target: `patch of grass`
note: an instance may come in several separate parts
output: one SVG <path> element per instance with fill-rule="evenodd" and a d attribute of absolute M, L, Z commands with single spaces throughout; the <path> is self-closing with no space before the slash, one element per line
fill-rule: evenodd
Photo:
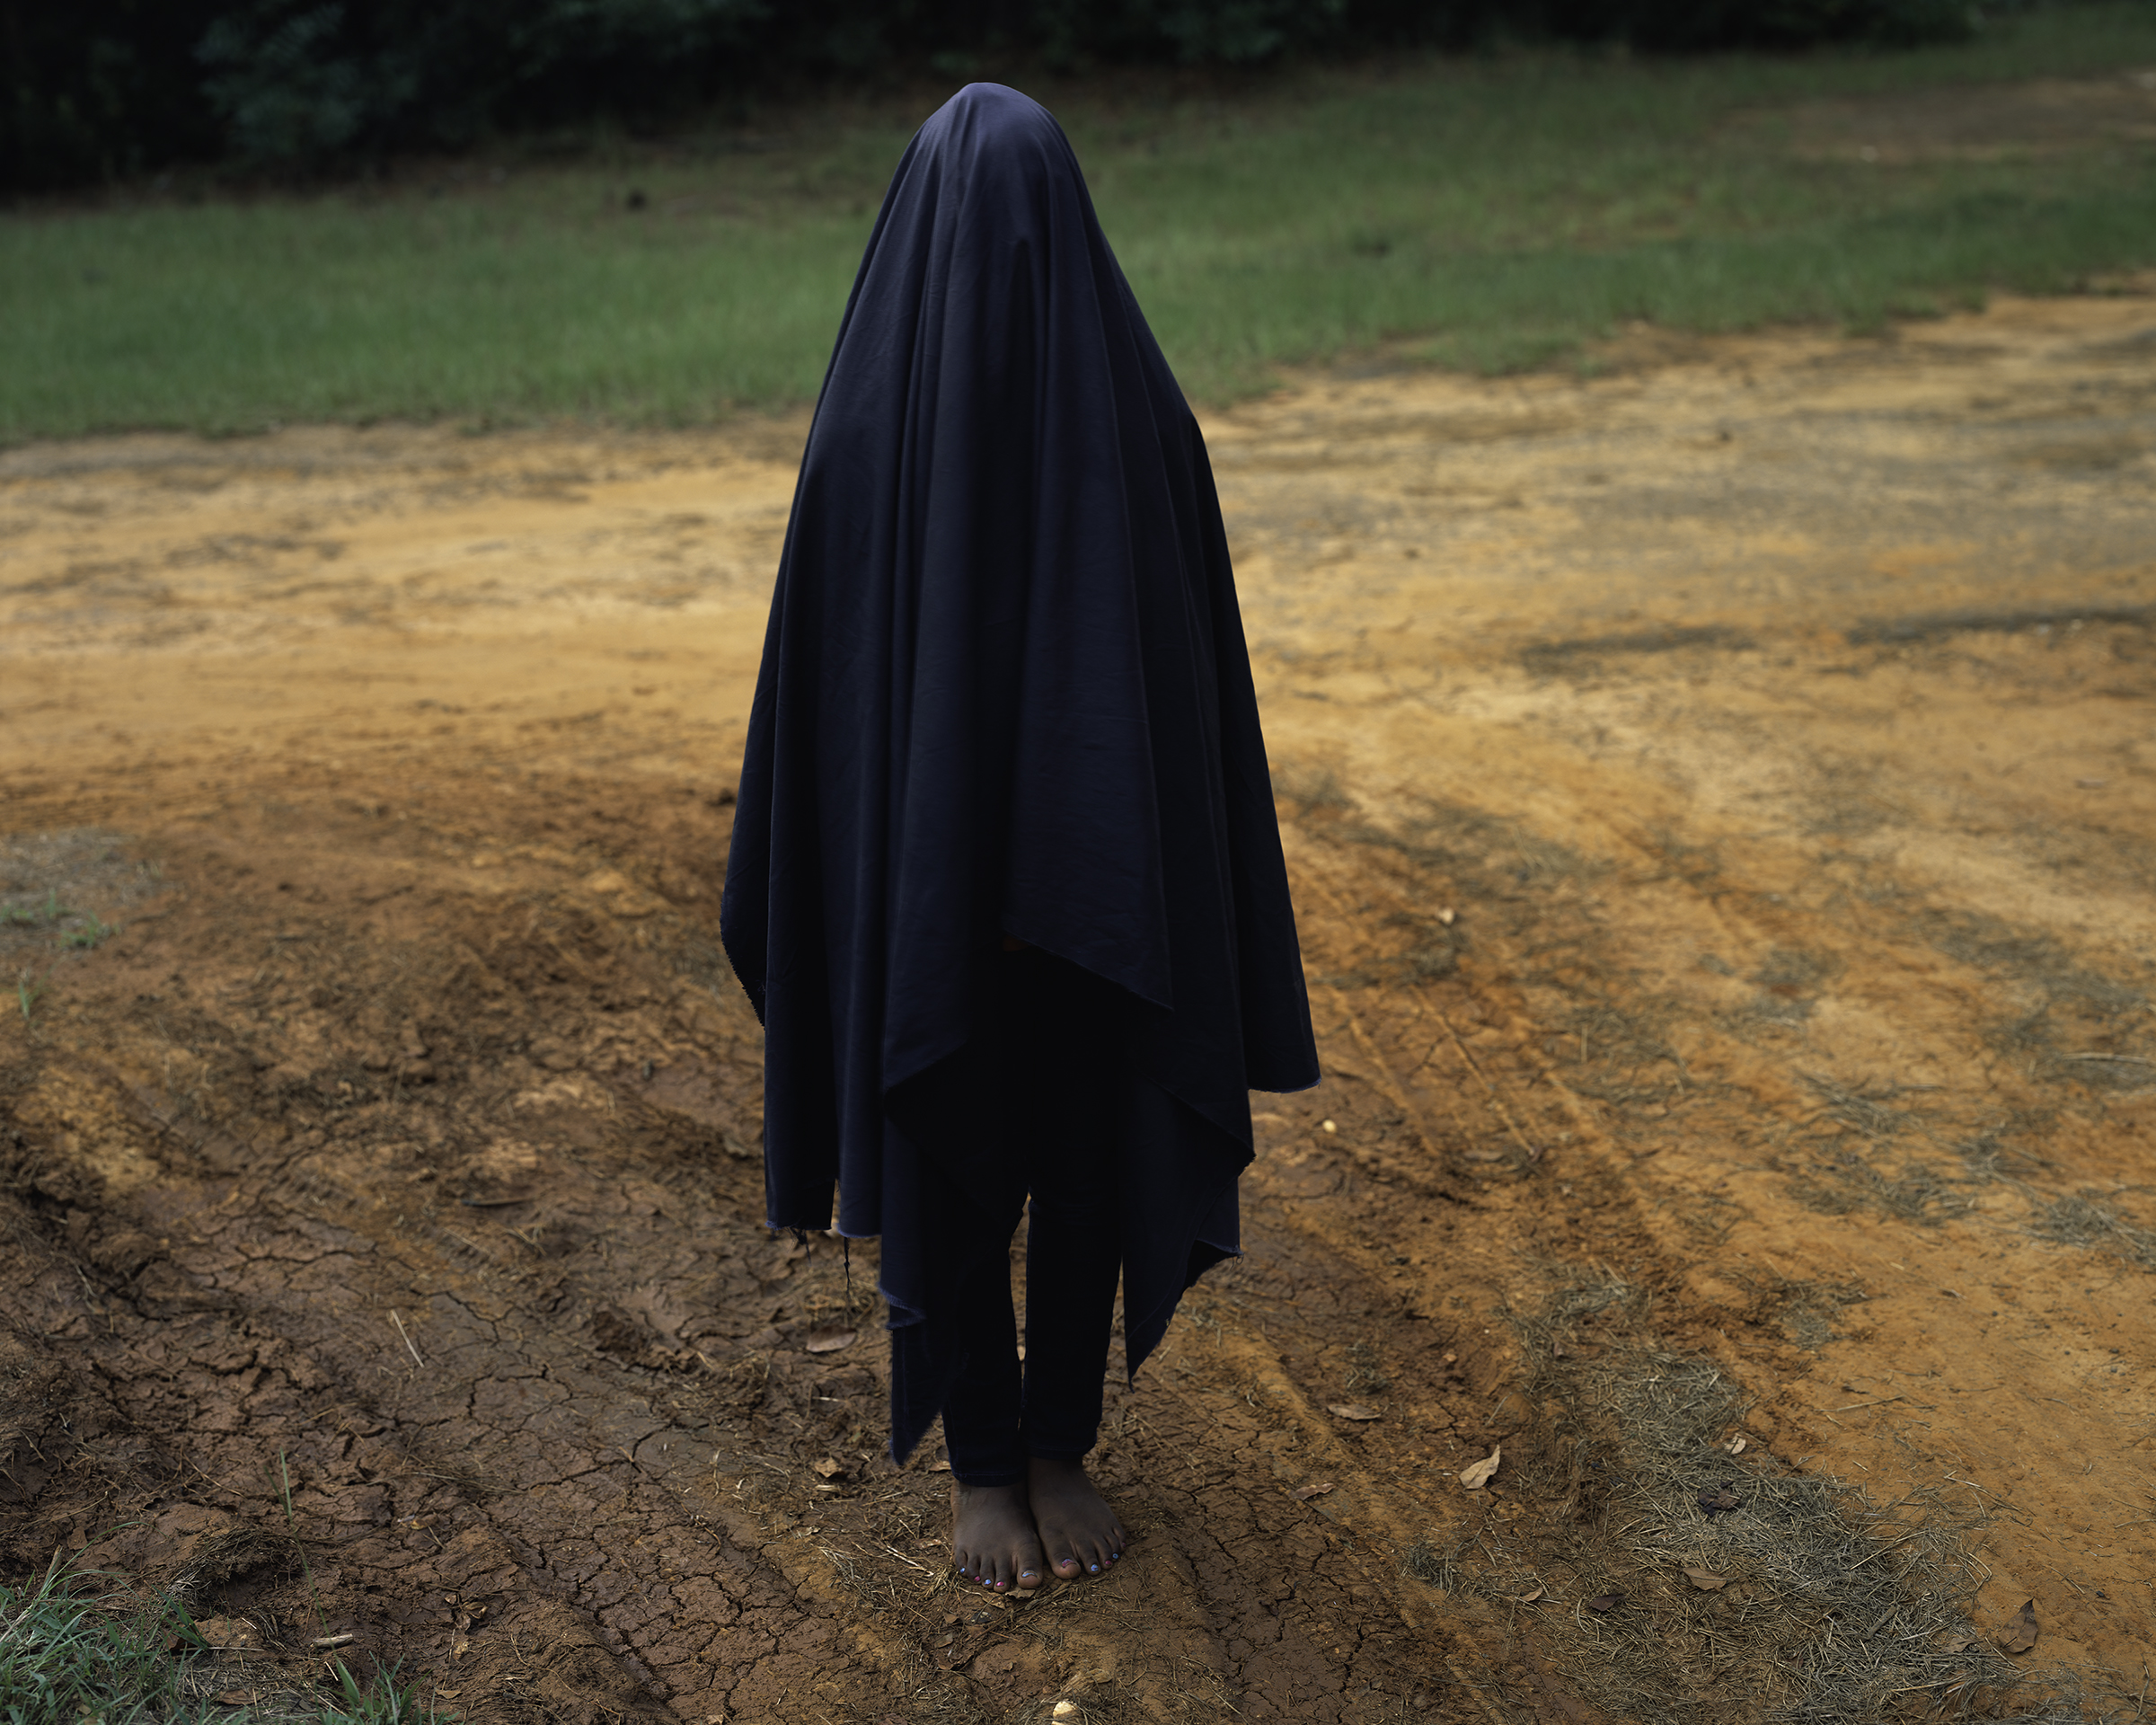
<path fill-rule="evenodd" d="M 178 1612 L 117 1611 L 78 1590 L 80 1580 L 55 1566 L 36 1581 L 17 1588 L 0 1584 L 0 1718 L 29 1721 L 101 1718 L 109 1725 L 172 1721 L 174 1725 L 207 1725 L 243 1720 L 245 1713 L 208 1703 L 188 1688 L 184 1667 L 163 1646 L 167 1641 L 200 1649 L 200 1639 Z"/>
<path fill-rule="evenodd" d="M 0 921 L 22 926 L 52 926 L 75 913 L 60 904 L 56 889 L 49 890 L 43 903 L 32 902 L 0 907 Z"/>
<path fill-rule="evenodd" d="M 118 931 L 114 926 L 104 923 L 93 913 L 82 913 L 82 926 L 66 932 L 61 937 L 61 943 L 66 947 L 82 950 L 93 950 Z"/>
<path fill-rule="evenodd" d="M 321 1725 L 447 1725 L 462 1716 L 438 1708 L 420 1694 L 417 1686 L 399 1686 L 395 1668 L 387 1673 L 382 1685 L 372 1689 L 362 1685 L 347 1666 L 339 1661 L 334 1668 L 339 1687 L 338 1703 L 323 1710 Z"/>
<path fill-rule="evenodd" d="M 237 1708 L 216 1701 L 216 1694 L 237 1687 L 260 1692 L 264 1685 L 202 1662 L 208 1650 L 184 1612 L 170 1602 L 152 1606 L 116 1594 L 100 1594 L 91 1584 L 104 1578 L 62 1569 L 57 1562 L 35 1579 L 14 1587 L 0 1583 L 0 1719 L 16 1722 L 101 1721 L 102 1725 L 445 1725 L 455 1717 L 422 1699 L 416 1686 L 399 1685 L 393 1670 L 377 1685 L 366 1685 L 341 1662 L 334 1668 L 337 1694 L 327 1702 L 295 1692 L 275 1694 Z"/>
<path fill-rule="evenodd" d="M 1800 105 L 2035 76 L 2107 74 L 2156 60 L 2156 12 L 2122 4 L 2038 9 L 1993 24 L 1975 43 L 1911 53 L 1639 61 L 1550 52 L 1280 73 L 1230 95 L 1177 95 L 1157 80 L 1035 86 L 1064 119 L 1088 168 L 1104 224 L 1168 353 L 1193 395 L 1218 401 L 1267 387 L 1279 368 L 1390 342 L 1414 359 L 1497 372 L 1550 363 L 1632 321 L 1709 332 L 1798 318 L 1870 331 L 2002 288 L 2046 292 L 2156 261 L 2156 155 L 2144 141 L 2090 139 L 2084 147 L 1865 161 L 1796 148 L 1789 116 Z M 462 417 L 479 426 L 562 414 L 667 424 L 812 398 L 876 203 L 913 126 L 942 93 L 923 90 L 903 103 L 782 115 L 792 138 L 730 134 L 593 148 L 566 166 L 536 155 L 407 172 L 399 181 L 312 196 L 117 193 L 94 208 L 49 206 L 0 218 L 0 441 L 140 426 L 240 432 L 289 420 Z"/>

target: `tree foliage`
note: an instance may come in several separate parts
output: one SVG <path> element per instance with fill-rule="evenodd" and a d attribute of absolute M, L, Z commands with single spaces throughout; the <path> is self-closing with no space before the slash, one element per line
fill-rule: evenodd
<path fill-rule="evenodd" d="M 1029 54 L 1058 68 L 1141 61 L 1248 66 L 1287 57 L 1418 44 L 1459 47 L 1498 37 L 1626 41 L 1643 50 L 1679 52 L 1864 41 L 1892 45 L 1954 38 L 1970 28 L 1966 0 L 0 0 L 0 186 L 34 190 L 147 172 L 173 161 L 217 159 L 280 172 L 317 171 L 402 149 L 462 147 L 493 131 L 608 117 L 633 127 L 772 81 L 860 75 L 909 60 L 949 68 L 982 51 Z"/>

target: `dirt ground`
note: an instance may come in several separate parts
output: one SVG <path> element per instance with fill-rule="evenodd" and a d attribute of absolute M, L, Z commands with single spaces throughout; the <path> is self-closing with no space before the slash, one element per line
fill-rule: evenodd
<path fill-rule="evenodd" d="M 899 1472 L 880 1456 L 884 1371 L 872 1254 L 760 1226 L 758 1034 L 715 942 L 731 785 L 803 419 L 675 435 L 302 429 L 245 441 L 123 438 L 0 455 L 0 1573 L 65 1558 L 178 1597 L 220 1649 L 201 1685 L 279 1708 L 336 1659 L 417 1676 L 469 1721 L 1537 1721 L 2144 1717 L 2156 1633 L 2156 283 L 2135 294 L 1998 306 L 1870 341 L 1795 332 L 1701 342 L 1634 331 L 1595 375 L 1473 382 L 1367 362 L 1208 421 L 1244 593 L 1328 1076 L 1313 1092 L 1260 1100 L 1261 1158 L 1246 1182 L 1247 1256 L 1202 1283 L 1133 1391 L 1112 1386 L 1101 1469 L 1137 1544 L 1108 1580 L 987 1603 L 946 1579 L 935 1446 Z"/>

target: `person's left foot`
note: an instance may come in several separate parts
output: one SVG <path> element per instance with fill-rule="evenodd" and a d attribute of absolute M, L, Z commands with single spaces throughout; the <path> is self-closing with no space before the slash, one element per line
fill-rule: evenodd
<path fill-rule="evenodd" d="M 1054 1574 L 1065 1581 L 1103 1573 L 1118 1560 L 1127 1542 L 1127 1534 L 1086 1473 L 1082 1461 L 1034 1458 L 1029 1460 L 1028 1494 L 1036 1527 Z"/>

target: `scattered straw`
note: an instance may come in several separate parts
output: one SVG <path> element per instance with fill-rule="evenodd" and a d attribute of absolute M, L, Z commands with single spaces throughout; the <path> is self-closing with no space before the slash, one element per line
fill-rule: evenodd
<path fill-rule="evenodd" d="M 1515 1500 L 1556 1507 L 1508 1523 L 1486 1517 L 1469 1536 L 1409 1546 L 1401 1568 L 1429 1586 L 1519 1609 L 1541 1656 L 1574 1694 L 1612 1715 L 1689 1725 L 1804 1721 L 1805 1725 L 1873 1725 L 1888 1716 L 1961 1717 L 1982 1709 L 2029 1724 L 2089 1718 L 2072 1677 L 2022 1672 L 1996 1650 L 1971 1621 L 1972 1599 L 1984 1575 L 1970 1540 L 1988 1522 L 1943 1478 L 1883 1507 L 1834 1478 L 1798 1473 L 1754 1446 L 1732 1455 L 1727 1439 L 1747 1411 L 1744 1394 L 1710 1361 L 1669 1352 L 1654 1337 L 1646 1292 L 1604 1272 L 1572 1278 L 1540 1309 L 1508 1314 L 1530 1363 L 1526 1393 L 1546 1414 L 1505 1453 Z"/>

